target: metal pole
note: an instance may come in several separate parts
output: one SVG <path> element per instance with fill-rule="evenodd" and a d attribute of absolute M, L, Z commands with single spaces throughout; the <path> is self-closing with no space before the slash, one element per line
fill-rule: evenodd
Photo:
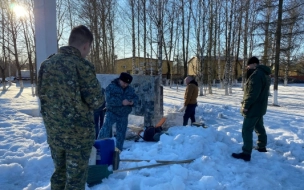
<path fill-rule="evenodd" d="M 57 52 L 58 47 L 57 42 L 57 37 L 56 14 L 56 0 L 34 0 L 34 8 L 35 28 L 36 56 L 37 60 L 36 67 L 36 77 L 38 76 L 38 72 L 40 68 L 41 63 L 50 55 Z"/>

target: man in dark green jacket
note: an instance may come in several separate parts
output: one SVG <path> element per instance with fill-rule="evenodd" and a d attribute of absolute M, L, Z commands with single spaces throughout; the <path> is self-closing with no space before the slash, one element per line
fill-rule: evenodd
<path fill-rule="evenodd" d="M 242 136 L 244 144 L 242 148 L 243 152 L 241 153 L 233 153 L 232 157 L 239 159 L 242 159 L 246 161 L 250 161 L 253 144 L 253 139 L 252 135 L 254 129 L 258 137 L 257 145 L 256 149 L 260 152 L 267 152 L 266 148 L 267 142 L 267 137 L 263 121 L 263 117 L 266 113 L 268 103 L 268 99 L 270 83 L 270 76 L 271 72 L 269 67 L 263 65 L 259 65 L 259 61 L 257 57 L 252 57 L 248 60 L 247 67 L 247 80 L 244 87 L 244 94 L 242 103 L 241 112 L 244 117 L 242 131 Z"/>
<path fill-rule="evenodd" d="M 55 169 L 51 179 L 51 190 L 84 190 L 86 181 L 87 171 L 90 154 L 95 138 L 95 131 L 93 115 L 93 110 L 99 108 L 104 102 L 104 96 L 100 85 L 96 77 L 94 65 L 85 59 L 90 51 L 91 44 L 93 40 L 93 35 L 87 27 L 82 25 L 72 29 L 69 39 L 69 46 L 65 46 L 60 48 L 58 53 L 51 56 L 41 64 L 38 76 L 38 95 L 41 105 L 41 112 L 45 126 L 47 135 L 47 141 L 49 145 Z"/>

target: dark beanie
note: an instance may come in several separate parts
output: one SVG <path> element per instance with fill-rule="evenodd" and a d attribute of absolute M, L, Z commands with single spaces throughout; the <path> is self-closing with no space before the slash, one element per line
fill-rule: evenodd
<path fill-rule="evenodd" d="M 126 83 L 130 84 L 132 81 L 133 77 L 129 74 L 125 72 L 122 72 L 120 75 L 119 79 Z"/>
<path fill-rule="evenodd" d="M 259 59 L 256 57 L 252 57 L 248 60 L 247 65 L 253 64 L 254 63 L 259 64 Z"/>

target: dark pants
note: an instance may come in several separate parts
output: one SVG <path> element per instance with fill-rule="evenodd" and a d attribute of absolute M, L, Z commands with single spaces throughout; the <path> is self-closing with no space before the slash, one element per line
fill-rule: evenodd
<path fill-rule="evenodd" d="M 242 134 L 243 140 L 244 143 L 242 148 L 243 152 L 247 154 L 251 154 L 253 146 L 253 129 L 257 135 L 258 139 L 257 142 L 257 146 L 260 148 L 265 148 L 267 144 L 267 137 L 263 122 L 263 116 L 259 117 L 249 118 L 244 118 L 242 130 Z"/>
<path fill-rule="evenodd" d="M 94 116 L 95 130 L 96 136 L 95 138 L 97 139 L 99 132 L 102 127 L 104 122 L 104 117 L 105 113 L 104 109 L 105 107 L 104 105 L 102 106 L 96 110 L 94 110 Z"/>
<path fill-rule="evenodd" d="M 53 161 L 55 169 L 54 173 L 51 177 L 51 190 L 84 190 L 87 176 L 87 172 L 89 159 L 91 151 L 91 148 L 86 150 L 66 150 L 60 147 L 50 145 L 51 154 Z"/>
<path fill-rule="evenodd" d="M 112 127 L 116 122 L 116 147 L 120 150 L 122 151 L 125 138 L 127 129 L 128 121 L 128 116 L 123 116 L 125 117 L 115 115 L 111 112 L 107 111 L 106 113 L 104 125 L 100 131 L 98 138 L 99 139 L 112 137 Z"/>
<path fill-rule="evenodd" d="M 198 104 L 188 104 L 186 108 L 185 113 L 183 117 L 183 126 L 186 126 L 188 123 L 189 117 L 191 121 L 191 123 L 195 122 L 195 109 L 197 105 Z"/>

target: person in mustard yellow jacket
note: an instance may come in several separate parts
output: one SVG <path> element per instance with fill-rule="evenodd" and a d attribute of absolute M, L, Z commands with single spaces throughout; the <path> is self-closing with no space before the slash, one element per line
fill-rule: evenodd
<path fill-rule="evenodd" d="M 184 97 L 184 107 L 180 110 L 181 112 L 185 111 L 183 118 L 183 126 L 186 126 L 188 123 L 189 117 L 191 121 L 191 124 L 195 122 L 195 110 L 197 105 L 198 89 L 198 84 L 192 76 L 189 76 L 185 78 L 185 82 L 187 85 Z"/>

